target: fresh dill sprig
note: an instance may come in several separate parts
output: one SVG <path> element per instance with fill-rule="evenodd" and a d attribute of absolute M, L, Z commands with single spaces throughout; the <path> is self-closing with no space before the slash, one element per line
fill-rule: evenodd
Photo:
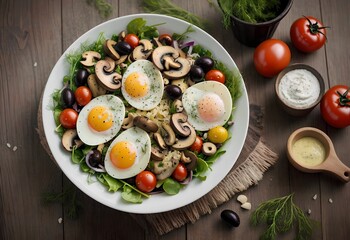
<path fill-rule="evenodd" d="M 87 0 L 87 2 L 89 5 L 93 5 L 98 11 L 100 16 L 105 18 L 109 17 L 112 13 L 113 9 L 111 4 L 104 0 Z"/>
<path fill-rule="evenodd" d="M 142 3 L 143 3 L 143 7 L 146 12 L 157 14 L 162 14 L 178 18 L 186 21 L 203 29 L 205 28 L 205 20 L 196 15 L 172 3 L 171 1 L 167 0 L 143 0 Z"/>
<path fill-rule="evenodd" d="M 78 217 L 81 206 L 77 199 L 77 193 L 76 189 L 72 186 L 66 188 L 61 192 L 56 192 L 51 190 L 43 193 L 42 198 L 45 203 L 58 203 L 63 204 L 66 213 L 68 217 L 72 219 L 76 219 Z"/>
<path fill-rule="evenodd" d="M 259 205 L 257 209 L 252 213 L 251 220 L 252 225 L 255 226 L 261 223 L 264 223 L 268 225 L 267 229 L 260 238 L 262 240 L 274 240 L 279 233 L 284 233 L 290 230 L 293 226 L 297 226 L 296 240 L 303 240 L 310 239 L 312 235 L 313 226 L 311 221 L 298 206 L 294 204 L 293 199 L 294 193 L 286 196 L 265 201 Z"/>

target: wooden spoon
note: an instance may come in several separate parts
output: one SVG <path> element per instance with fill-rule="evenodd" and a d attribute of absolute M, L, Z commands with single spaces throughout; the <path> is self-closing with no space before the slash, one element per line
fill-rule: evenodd
<path fill-rule="evenodd" d="M 319 172 L 324 172 L 329 173 L 335 176 L 344 182 L 349 182 L 350 178 L 350 168 L 343 164 L 336 154 L 333 143 L 329 137 L 322 131 L 318 129 L 310 127 L 306 127 L 295 130 L 290 136 L 287 142 L 287 152 L 288 158 L 291 164 L 296 168 L 301 171 L 310 173 Z M 305 137 L 312 137 L 318 139 L 323 145 L 325 149 L 325 158 L 323 162 L 315 166 L 309 166 L 302 164 L 300 160 L 298 162 L 293 155 L 293 146 L 296 141 Z"/>

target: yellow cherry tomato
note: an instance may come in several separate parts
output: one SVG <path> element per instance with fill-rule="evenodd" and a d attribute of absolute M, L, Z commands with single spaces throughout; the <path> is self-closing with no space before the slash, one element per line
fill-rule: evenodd
<path fill-rule="evenodd" d="M 208 137 L 209 141 L 213 142 L 214 143 L 224 143 L 228 138 L 228 133 L 227 129 L 221 126 L 218 126 L 213 128 L 208 131 Z"/>

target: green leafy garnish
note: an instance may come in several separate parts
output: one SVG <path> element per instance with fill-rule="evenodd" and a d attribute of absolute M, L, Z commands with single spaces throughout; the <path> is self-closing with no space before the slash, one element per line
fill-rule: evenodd
<path fill-rule="evenodd" d="M 112 5 L 106 1 L 104 0 L 87 0 L 87 2 L 89 5 L 93 5 L 98 11 L 101 17 L 102 17 L 106 18 L 110 16 L 113 10 Z"/>
<path fill-rule="evenodd" d="M 259 239 L 268 240 L 275 239 L 279 233 L 284 233 L 288 231 L 295 225 L 297 226 L 297 232 L 296 239 L 303 240 L 310 239 L 312 235 L 312 225 L 311 221 L 298 206 L 294 204 L 293 199 L 293 193 L 284 197 L 272 199 L 262 203 L 258 207 L 252 214 L 251 219 L 251 223 L 255 226 L 261 223 L 267 224 L 267 229 Z"/>
<path fill-rule="evenodd" d="M 272 19 L 276 17 L 279 11 L 280 5 L 280 0 L 218 0 L 218 3 L 223 13 L 223 23 L 225 28 L 228 28 L 231 24 L 231 17 L 234 16 L 242 20 L 247 22 L 254 23 L 264 22 Z"/>
<path fill-rule="evenodd" d="M 143 7 L 146 12 L 148 12 L 156 14 L 162 14 L 170 16 L 181 19 L 199 27 L 203 29 L 205 28 L 205 23 L 203 19 L 196 15 L 172 3 L 171 1 L 167 0 L 143 0 Z"/>
<path fill-rule="evenodd" d="M 174 40 L 179 41 L 183 41 L 187 36 L 187 34 L 194 32 L 195 32 L 195 31 L 192 26 L 193 25 L 189 25 L 186 29 L 182 34 L 173 33 L 172 37 L 173 37 Z"/>
<path fill-rule="evenodd" d="M 77 219 L 79 211 L 81 207 L 81 204 L 77 201 L 76 192 L 76 188 L 72 186 L 71 186 L 67 188 L 66 188 L 61 192 L 48 191 L 43 193 L 42 197 L 44 202 L 47 203 L 58 203 L 63 204 L 65 208 L 65 212 L 69 218 L 73 219 Z"/>
<path fill-rule="evenodd" d="M 129 23 L 127 26 L 127 32 L 130 33 L 136 34 L 140 39 L 151 39 L 159 36 L 159 33 L 157 28 L 155 27 L 161 25 L 162 25 L 162 23 L 160 24 L 150 26 L 146 25 L 146 20 L 142 18 L 137 18 L 133 20 L 129 22 Z"/>
<path fill-rule="evenodd" d="M 133 191 L 133 190 L 130 186 L 126 185 L 124 185 L 123 188 L 123 193 L 122 191 L 121 196 L 125 201 L 133 203 L 142 203 L 142 201 L 141 194 L 140 194 L 137 192 Z"/>
<path fill-rule="evenodd" d="M 201 158 L 198 158 L 197 161 L 197 163 L 195 171 L 193 173 L 193 177 L 195 177 L 201 180 L 201 181 L 205 181 L 206 180 L 206 176 L 204 175 L 210 168 L 207 162 Z"/>
<path fill-rule="evenodd" d="M 181 188 L 181 184 L 180 183 L 176 181 L 171 178 L 166 178 L 163 184 L 164 185 L 162 185 L 165 192 L 170 195 L 175 195 L 179 192 Z"/>

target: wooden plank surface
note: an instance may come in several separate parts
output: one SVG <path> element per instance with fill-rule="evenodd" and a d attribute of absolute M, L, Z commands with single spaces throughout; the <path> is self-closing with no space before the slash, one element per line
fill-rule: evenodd
<path fill-rule="evenodd" d="M 80 191 L 77 196 L 83 207 L 83 211 L 77 220 L 71 220 L 64 213 L 64 206 L 59 204 L 45 205 L 41 203 L 41 194 L 48 188 L 59 190 L 72 185 L 50 159 L 41 146 L 35 129 L 37 125 L 37 111 L 41 94 L 53 66 L 65 49 L 83 33 L 106 20 L 100 17 L 97 11 L 83 0 L 63 0 L 59 1 L 39 0 L 0 0 L 0 7 L 0 129 L 1 148 L 0 167 L 0 239 L 150 239 L 146 232 L 129 214 L 113 210 L 95 201 Z M 299 172 L 288 163 L 285 150 L 286 141 L 290 133 L 299 127 L 310 126 L 319 128 L 327 132 L 333 141 L 339 157 L 346 165 L 350 166 L 349 153 L 350 127 L 343 129 L 335 129 L 327 125 L 321 118 L 318 106 L 308 117 L 298 118 L 290 117 L 281 110 L 275 100 L 273 79 L 265 79 L 256 72 L 253 65 L 253 48 L 243 46 L 234 38 L 232 32 L 222 27 L 220 13 L 205 0 L 173 0 L 176 4 L 208 20 L 207 31 L 223 45 L 233 58 L 243 75 L 248 92 L 250 102 L 262 105 L 265 109 L 264 134 L 266 141 L 280 156 L 278 163 L 266 173 L 262 181 L 245 192 L 255 209 L 262 201 L 294 192 L 296 203 L 304 210 L 312 209 L 310 217 L 320 223 L 314 234 L 312 239 L 348 239 L 349 233 L 350 193 L 349 186 L 323 174 L 307 174 Z M 336 84 L 350 85 L 350 51 L 347 47 L 350 35 L 346 28 L 350 25 L 348 15 L 350 4 L 347 0 L 329 1 L 324 0 L 295 1 L 288 15 L 281 22 L 274 36 L 285 41 L 292 49 L 292 63 L 301 62 L 309 64 L 318 70 L 325 79 L 327 88 Z M 264 227 L 253 228 L 249 223 L 250 212 L 241 209 L 235 198 L 193 224 L 189 224 L 160 238 L 169 240 L 182 239 L 258 239 Z M 296 51 L 289 40 L 289 28 L 293 21 L 303 15 L 313 15 L 332 27 L 329 31 L 327 45 L 315 53 L 305 54 Z M 143 12 L 139 0 L 109 0 L 113 7 L 113 12 L 109 19 L 130 14 Z M 233 230 L 226 227 L 220 220 L 220 211 L 227 208 L 235 210 L 241 216 L 241 226 Z M 293 233 L 288 233 L 282 239 L 292 239 Z M 58 223 L 59 217 L 63 217 L 63 223 Z M 316 200 L 311 199 L 316 193 L 318 197 Z M 13 151 L 15 145 L 18 149 Z"/>

